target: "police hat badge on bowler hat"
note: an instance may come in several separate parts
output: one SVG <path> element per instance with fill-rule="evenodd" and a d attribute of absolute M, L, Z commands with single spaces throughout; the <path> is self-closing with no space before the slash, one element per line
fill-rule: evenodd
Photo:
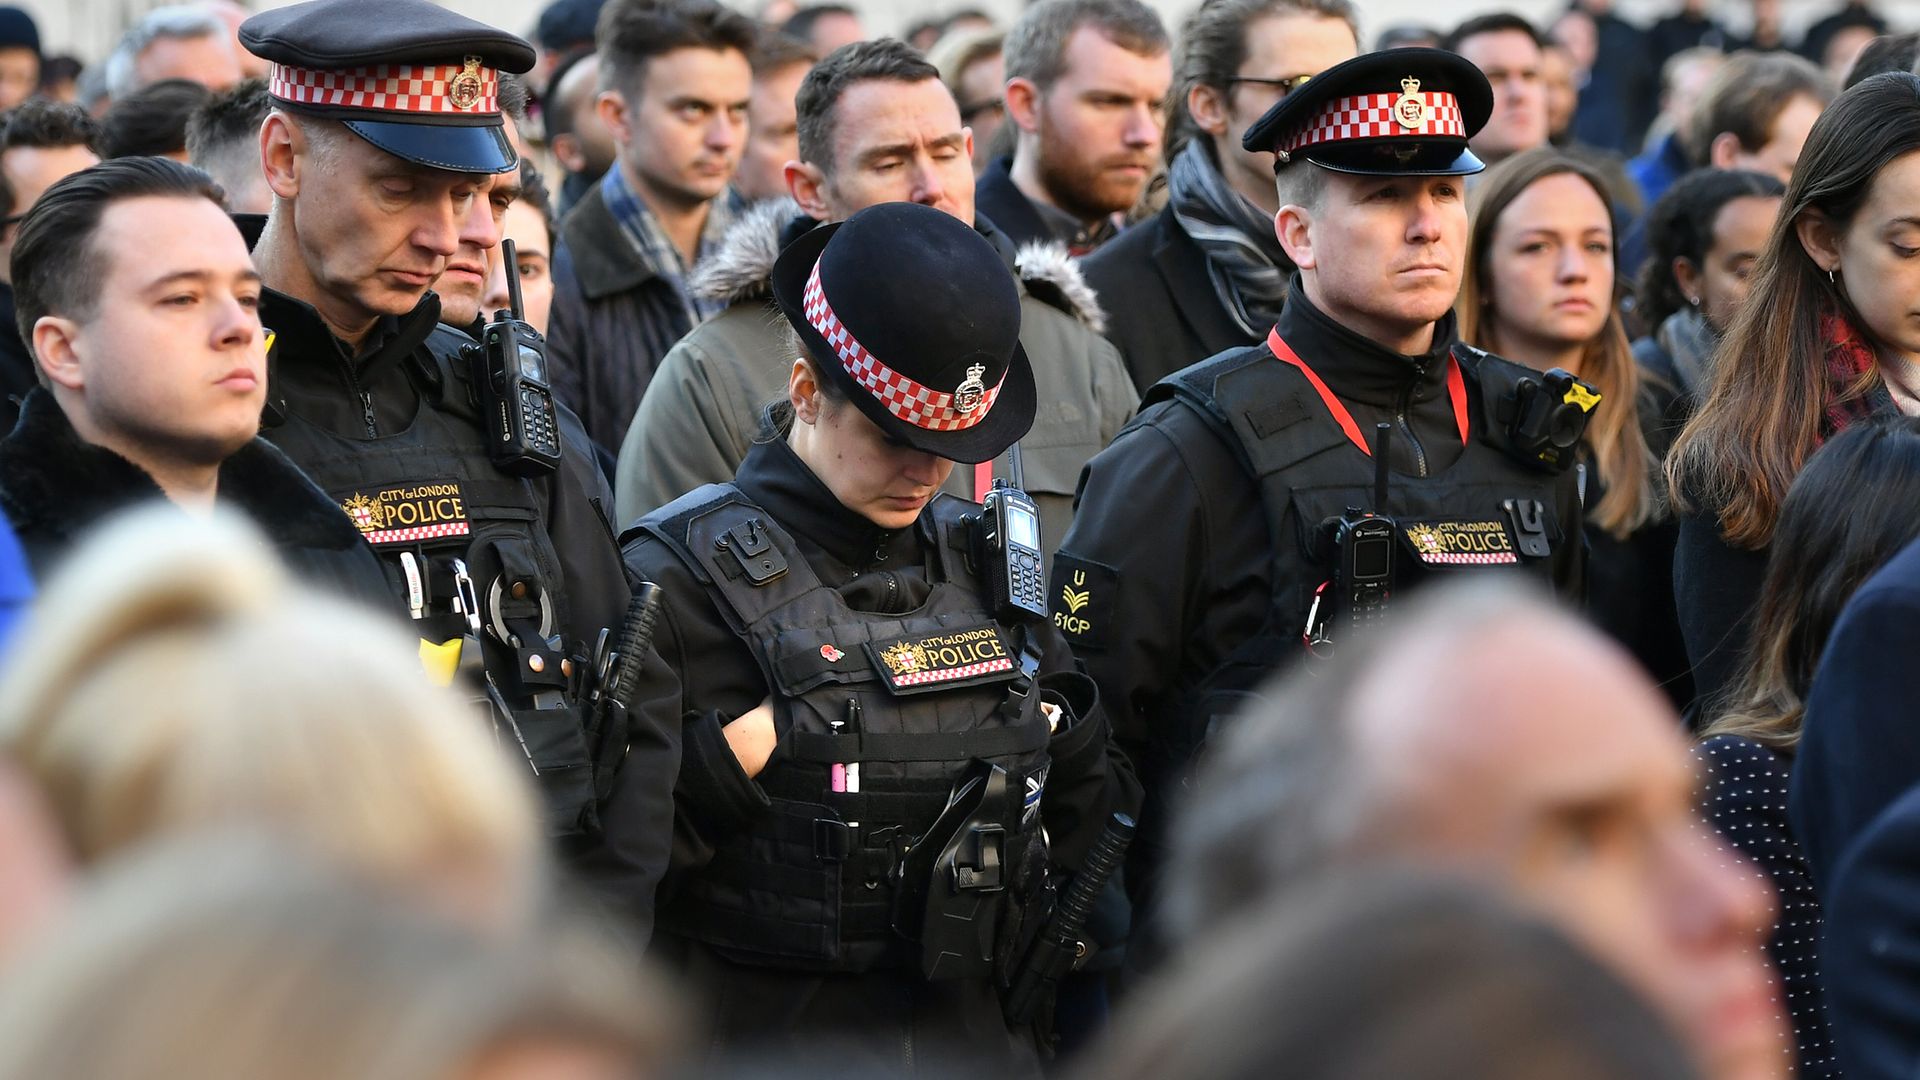
<path fill-rule="evenodd" d="M 250 16 L 238 30 L 242 46 L 272 64 L 268 90 L 274 101 L 295 111 L 338 120 L 373 146 L 416 164 L 459 172 L 502 173 L 517 168 L 517 156 L 506 136 L 498 100 L 499 73 L 530 71 L 536 55 L 529 44 L 512 34 L 446 10 L 429 0 L 309 0 Z"/>
<path fill-rule="evenodd" d="M 1244 149 L 1276 153 L 1276 170 L 1304 161 L 1337 172 L 1362 175 L 1462 175 L 1480 172 L 1485 166 L 1468 148 L 1468 140 L 1484 126 L 1492 110 L 1492 88 L 1476 66 L 1453 52 L 1428 48 L 1403 48 L 1371 53 L 1345 61 L 1312 77 L 1275 105 L 1247 130 L 1242 141 Z"/>
<path fill-rule="evenodd" d="M 993 459 L 1030 430 L 1036 410 L 1036 392 L 1030 362 L 1019 342 L 1020 300 L 1013 276 L 990 243 L 969 225 L 939 210 L 913 203 L 884 203 L 861 210 L 842 223 L 816 227 L 791 243 L 776 260 L 772 281 L 775 298 L 819 367 L 885 433 L 919 450 L 957 462 L 976 463 Z"/>

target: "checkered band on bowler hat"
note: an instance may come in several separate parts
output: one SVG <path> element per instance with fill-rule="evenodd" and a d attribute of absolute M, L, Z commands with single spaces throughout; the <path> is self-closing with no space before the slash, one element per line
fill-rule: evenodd
<path fill-rule="evenodd" d="M 997 456 L 1032 427 L 1037 404 L 1032 368 L 1020 343 L 1021 303 L 1018 285 L 1001 253 L 973 227 L 939 210 L 911 203 L 885 203 L 863 209 L 841 223 L 817 226 L 795 239 L 779 255 L 772 274 L 773 295 L 824 382 L 848 400 L 892 441 L 956 462 L 979 463 Z"/>
<path fill-rule="evenodd" d="M 967 378 L 951 394 L 931 388 L 891 368 L 865 349 L 836 316 L 820 282 L 819 263 L 816 259 L 806 285 L 804 307 L 806 319 L 837 352 L 844 370 L 879 401 L 888 412 L 911 425 L 930 431 L 956 431 L 971 428 L 987 417 L 1004 384 L 1006 369 L 992 387 L 986 387 L 979 377 L 985 366 L 970 367 Z"/>

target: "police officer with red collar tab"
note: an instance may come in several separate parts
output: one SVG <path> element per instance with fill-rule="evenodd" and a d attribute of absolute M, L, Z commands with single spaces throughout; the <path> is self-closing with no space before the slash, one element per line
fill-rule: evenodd
<path fill-rule="evenodd" d="M 504 743 L 525 759 L 547 801 L 552 831 L 591 853 L 596 803 L 618 767 L 655 775 L 653 847 L 622 861 L 615 887 L 643 926 L 666 855 L 677 731 L 589 723 L 593 651 L 602 629 L 619 627 L 632 594 L 609 522 L 611 500 L 577 423 L 562 405 L 548 413 L 527 396 L 525 439 L 500 439 L 500 403 L 482 392 L 499 386 L 475 358 L 473 338 L 439 324 L 439 299 L 429 288 L 464 238 L 489 247 L 499 242 L 498 221 L 472 209 L 499 177 L 518 168 L 498 105 L 500 71 L 526 72 L 535 54 L 521 39 L 423 0 L 313 0 L 253 15 L 239 30 L 243 46 L 269 62 L 273 107 L 260 132 L 262 165 L 275 201 L 253 253 L 265 283 L 260 318 L 271 334 L 267 436 L 339 503 L 380 558 L 395 600 L 436 656 L 490 703 Z M 530 336 L 531 353 L 513 353 L 524 374 L 538 375 L 538 335 Z M 538 378 L 515 387 L 535 394 Z"/>
<path fill-rule="evenodd" d="M 1277 324 L 1264 343 L 1206 358 L 1152 387 L 1135 419 L 1082 473 L 1075 520 L 1053 564 L 1052 616 L 1100 687 L 1118 738 L 1140 772 L 1148 796 L 1128 870 L 1138 936 L 1153 893 L 1164 808 L 1212 732 L 1275 671 L 1328 653 L 1390 613 L 1402 590 L 1438 576 L 1471 572 L 1529 572 L 1574 597 L 1582 585 L 1581 505 L 1572 451 L 1594 399 L 1591 388 L 1557 376 L 1542 377 L 1456 342 L 1452 310 L 1461 281 L 1467 233 L 1464 177 L 1484 168 L 1466 146 L 1491 112 L 1491 88 L 1477 69 L 1452 53 L 1399 48 L 1334 65 L 1288 95 L 1244 134 L 1246 149 L 1274 151 L 1281 206 L 1274 227 L 1298 271 Z"/>
<path fill-rule="evenodd" d="M 939 493 L 955 462 L 991 461 L 1028 431 L 1037 409 L 1033 372 L 1019 341 L 1021 305 L 1015 280 L 990 243 L 950 214 L 912 203 L 884 203 L 805 233 L 781 254 L 772 273 L 775 297 L 797 337 L 776 436 L 751 448 L 732 483 L 705 486 L 642 518 L 624 539 L 631 571 L 661 585 L 666 600 L 641 698 L 685 726 L 673 865 L 660 895 L 655 945 L 709 1007 L 720 1050 L 792 1061 L 811 1047 L 833 1047 L 835 1071 L 883 1076 L 927 1066 L 1035 1074 L 1037 1035 L 1009 1002 L 1055 881 L 1081 867 L 1112 811 L 1132 811 L 1138 792 L 1128 764 L 1112 753 L 1095 688 L 1045 614 L 1037 513 L 1009 488 L 1001 511 Z M 626 828 L 618 785 L 608 811 L 608 838 L 616 847 Z"/>

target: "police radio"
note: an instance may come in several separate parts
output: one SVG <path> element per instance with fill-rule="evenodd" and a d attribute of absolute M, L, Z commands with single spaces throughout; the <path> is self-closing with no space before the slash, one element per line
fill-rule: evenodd
<path fill-rule="evenodd" d="M 546 373 L 543 339 L 523 318 L 523 304 L 514 241 L 502 241 L 502 255 L 509 293 L 509 309 L 496 312 L 493 320 L 484 326 L 480 343 L 466 349 L 472 369 L 472 381 L 487 431 L 490 457 L 501 470 L 520 476 L 536 476 L 555 471 L 561 460 L 557 411 Z"/>
<path fill-rule="evenodd" d="M 1023 471 L 1017 442 L 1010 450 L 1010 467 L 1014 483 L 998 477 L 983 499 L 979 522 L 981 554 L 996 618 L 1007 623 L 1044 620 L 1048 615 L 1042 569 L 1041 528 L 1036 504 L 1021 488 Z"/>
<path fill-rule="evenodd" d="M 1349 507 L 1344 515 L 1327 523 L 1335 562 L 1330 596 L 1316 595 L 1304 634 L 1309 650 L 1329 644 L 1329 622 L 1338 621 L 1338 629 L 1332 636 L 1332 642 L 1348 640 L 1354 633 L 1376 629 L 1386 615 L 1394 583 L 1396 522 L 1386 514 L 1392 424 L 1378 423 L 1373 454 L 1375 465 L 1373 511 Z M 1321 617 L 1322 608 L 1329 599 L 1335 607 L 1325 619 Z"/>

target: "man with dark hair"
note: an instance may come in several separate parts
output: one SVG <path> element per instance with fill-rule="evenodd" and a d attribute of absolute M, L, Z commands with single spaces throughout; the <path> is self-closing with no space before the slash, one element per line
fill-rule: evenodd
<path fill-rule="evenodd" d="M 219 191 L 203 173 L 169 160 L 141 156 L 84 169 L 52 186 L 22 221 L 11 259 L 19 331 L 32 345 L 40 387 L 26 396 L 20 421 L 0 445 L 0 502 L 38 576 L 43 576 L 93 527 L 116 511 L 161 497 L 196 513 L 223 506 L 244 513 L 264 530 L 297 571 L 397 614 L 373 555 L 335 504 L 258 433 L 267 393 L 267 348 L 259 313 L 261 285 L 241 234 L 224 213 Z"/>
<path fill-rule="evenodd" d="M 1468 19 L 1444 38 L 1441 47 L 1464 57 L 1480 69 L 1494 89 L 1494 113 L 1472 143 L 1473 152 L 1490 165 L 1522 151 L 1548 144 L 1548 109 L 1546 91 L 1542 81 L 1543 38 L 1530 22 L 1512 13 L 1493 13 Z"/>
<path fill-rule="evenodd" d="M 1891 71 L 1912 72 L 1920 65 L 1920 33 L 1909 32 L 1897 34 L 1886 34 L 1875 37 L 1860 52 L 1847 72 L 1841 86 L 1842 92 L 1873 75 Z"/>
<path fill-rule="evenodd" d="M 0 111 L 16 108 L 41 88 L 43 55 L 36 23 L 27 11 L 15 5 L 0 5 Z"/>
<path fill-rule="evenodd" d="M 839 2 L 803 6 L 781 24 L 780 32 L 807 45 L 817 56 L 823 56 L 845 45 L 864 40 L 867 36 L 858 14 L 853 8 Z"/>
<path fill-rule="evenodd" d="M 167 79 L 143 87 L 130 95 L 116 99 L 101 120 L 101 155 L 105 159 L 133 156 L 167 156 L 186 163 L 187 158 L 187 129 L 194 113 L 210 101 L 213 95 L 203 84 L 184 79 Z"/>
<path fill-rule="evenodd" d="M 1276 322 L 1253 347 L 1229 350 L 1172 374 L 1149 390 L 1139 413 L 1082 474 L 1073 526 L 1052 564 L 1051 612 L 1117 716 L 1115 736 L 1138 766 L 1147 794 L 1126 877 L 1139 913 L 1158 890 L 1167 808 L 1189 788 L 1189 765 L 1273 672 L 1318 658 L 1369 631 L 1383 612 L 1356 575 L 1399 596 L 1452 570 L 1531 574 L 1577 597 L 1585 577 L 1578 478 L 1569 458 L 1548 469 L 1492 417 L 1532 370 L 1486 354 L 1457 350 L 1454 314 L 1465 264 L 1467 221 L 1464 177 L 1485 167 L 1467 146 L 1494 108 L 1489 83 L 1468 60 L 1442 50 L 1403 49 L 1359 56 L 1326 69 L 1279 101 L 1242 135 L 1242 148 L 1274 154 L 1278 236 L 1295 271 Z"/>
<path fill-rule="evenodd" d="M 801 81 L 818 57 L 809 46 L 782 33 L 762 32 L 752 58 L 753 76 L 746 142 L 733 189 L 747 202 L 784 197 L 787 192 L 784 172 L 786 164 L 798 157 L 797 114 L 796 100 Z"/>
<path fill-rule="evenodd" d="M 1017 130 L 1013 154 L 990 163 L 979 177 L 979 207 L 1020 245 L 1035 240 L 1062 240 L 1076 256 L 1092 251 L 1117 233 L 1119 217 L 1139 200 L 1160 158 L 1165 101 L 1171 80 L 1170 42 L 1158 16 L 1139 0 L 1042 0 L 1027 10 L 1009 32 L 1004 46 L 1006 116 Z"/>
<path fill-rule="evenodd" d="M 267 214 L 272 208 L 272 193 L 266 187 L 260 159 L 259 131 L 272 105 L 264 79 L 249 79 L 205 101 L 188 120 L 186 143 L 188 162 L 205 172 L 226 192 L 228 208 L 236 214 Z"/>
<path fill-rule="evenodd" d="M 1832 97 L 1831 84 L 1814 64 L 1788 53 L 1742 54 L 1730 58 L 1715 74 L 1694 111 L 1684 140 L 1695 167 L 1756 170 L 1776 176 L 1784 183 L 1788 182 L 1811 127 Z"/>
<path fill-rule="evenodd" d="M 484 231 L 486 249 L 499 242 L 488 194 L 496 177 L 519 168 L 498 104 L 499 73 L 531 67 L 534 50 L 519 38 L 422 0 L 312 0 L 256 14 L 241 29 L 246 47 L 273 63 L 268 85 L 275 104 L 259 134 L 262 167 L 275 201 L 253 253 L 264 280 L 260 318 L 276 336 L 270 353 L 269 437 L 331 496 L 378 556 L 390 590 L 440 655 L 458 654 L 464 687 L 486 699 L 504 743 L 525 758 L 564 850 L 590 858 L 598 795 L 621 768 L 644 770 L 637 784 L 660 816 L 659 833 L 638 837 L 603 883 L 644 932 L 667 850 L 677 732 L 590 723 L 579 683 L 561 675 L 590 669 L 586 658 L 602 631 L 621 623 L 631 592 L 603 509 L 611 501 L 576 417 L 527 390 L 487 404 L 500 387 L 474 359 L 473 338 L 440 324 L 440 303 L 431 290 L 470 227 Z M 495 436 L 501 411 L 517 401 L 525 421 L 509 441 Z M 391 95 L 389 79 L 421 84 L 421 94 Z"/>
<path fill-rule="evenodd" d="M 1293 267 L 1282 250 L 1272 222 L 1279 209 L 1271 152 L 1242 149 L 1238 136 L 1278 100 L 1315 74 L 1358 53 L 1356 9 L 1348 0 L 1216 0 L 1197 11 L 1183 28 L 1169 137 L 1168 206 L 1085 259 L 1084 270 L 1109 314 L 1109 337 L 1120 350 L 1136 386 L 1142 392 L 1168 374 L 1215 353 L 1256 343 L 1277 317 Z"/>
<path fill-rule="evenodd" d="M 0 395 L 0 431 L 10 430 L 18 417 L 20 401 L 37 383 L 35 365 L 26 341 L 20 335 L 14 317 L 14 297 L 7 269 L 19 222 L 44 191 L 63 177 L 97 163 L 98 125 L 78 106 L 31 99 L 0 119 L 0 193 L 5 195 L 4 216 L 0 218 Z"/>
<path fill-rule="evenodd" d="M 731 224 L 736 205 L 730 187 L 744 147 L 753 76 L 749 60 L 757 32 L 753 22 L 712 0 L 613 0 L 602 11 L 598 34 L 602 92 L 598 108 L 618 147 L 615 165 L 563 221 L 549 347 L 555 394 L 580 411 L 588 433 L 603 448 L 617 447 L 660 361 L 673 344 L 718 308 L 688 292 L 685 278 Z"/>
<path fill-rule="evenodd" d="M 703 483 L 730 480 L 761 430 L 762 407 L 783 385 L 791 355 L 771 309 L 770 274 L 779 251 L 818 222 L 839 221 L 877 202 L 912 201 L 935 207 L 973 225 L 994 243 L 1022 285 L 1021 341 L 1033 363 L 1040 410 L 1024 456 L 1025 483 L 1041 512 L 1043 551 L 1049 553 L 1071 518 L 1073 488 L 1081 467 L 1125 422 L 1137 400 L 1114 349 L 1097 334 L 1100 313 L 1071 261 L 1057 242 L 1018 254 L 994 224 L 975 212 L 970 146 L 955 103 L 930 63 L 903 41 L 880 39 L 839 49 L 810 70 L 798 95 L 799 156 L 785 174 L 794 199 L 762 205 L 730 232 L 722 249 L 695 277 L 695 287 L 728 304 L 725 312 L 697 328 L 670 351 L 621 448 L 616 487 L 619 516 L 628 521 Z M 953 472 L 946 490 L 977 499 L 994 477 L 1010 475 L 1004 460 Z"/>
<path fill-rule="evenodd" d="M 586 50 L 556 67 L 542 102 L 542 115 L 549 148 L 564 173 L 556 201 L 556 218 L 563 219 L 607 172 L 618 154 L 612 133 L 598 112 L 597 99 L 600 92 L 600 62 L 597 54 Z"/>

